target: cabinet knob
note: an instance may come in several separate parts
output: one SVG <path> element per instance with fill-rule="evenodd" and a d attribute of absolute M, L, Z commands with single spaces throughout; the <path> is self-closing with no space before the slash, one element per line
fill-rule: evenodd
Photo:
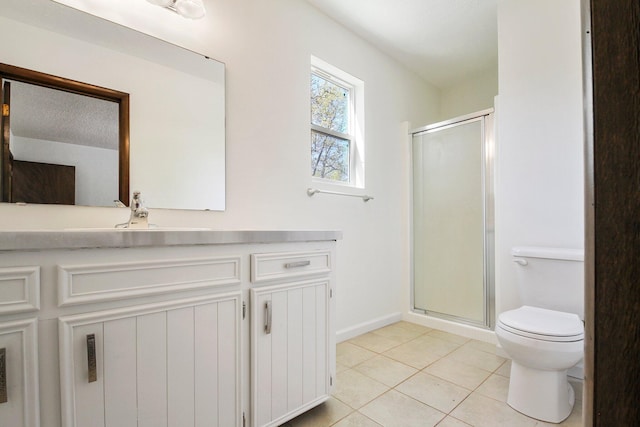
<path fill-rule="evenodd" d="M 2 348 L 0 351 L 0 404 L 8 402 L 7 388 L 6 367 L 6 348 Z"/>

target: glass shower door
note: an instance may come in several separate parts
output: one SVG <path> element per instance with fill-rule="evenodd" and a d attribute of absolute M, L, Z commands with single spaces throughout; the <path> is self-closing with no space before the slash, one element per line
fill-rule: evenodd
<path fill-rule="evenodd" d="M 435 316 L 488 327 L 489 323 L 492 297 L 492 257 L 491 194 L 491 145 L 487 143 L 488 130 L 486 115 L 456 122 L 430 126 L 413 134 L 413 242 L 414 310 Z"/>

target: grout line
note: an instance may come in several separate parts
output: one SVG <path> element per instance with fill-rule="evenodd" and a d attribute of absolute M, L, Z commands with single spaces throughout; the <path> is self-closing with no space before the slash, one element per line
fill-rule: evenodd
<path fill-rule="evenodd" d="M 439 425 L 446 419 L 450 417 L 467 425 L 469 424 L 451 415 L 461 405 L 473 395 L 480 396 L 490 399 L 501 404 L 506 404 L 506 402 L 487 395 L 483 394 L 478 391 L 494 374 L 501 378 L 509 380 L 510 378 L 496 372 L 510 361 L 507 359 L 494 369 L 490 370 L 459 361 L 449 358 L 452 353 L 466 346 L 474 350 L 499 357 L 496 353 L 471 346 L 470 344 L 475 340 L 469 339 L 462 343 L 457 342 L 453 340 L 448 340 L 436 335 L 431 335 L 430 332 L 437 331 L 436 329 L 431 329 L 427 331 L 405 341 L 405 340 L 397 345 L 383 351 L 372 350 L 349 340 L 345 341 L 361 349 L 371 352 L 375 355 L 349 367 L 347 365 L 342 372 L 352 370 L 382 385 L 388 389 L 375 397 L 356 409 L 352 407 L 335 396 L 331 396 L 352 410 L 348 414 L 331 424 L 333 426 L 348 417 L 356 413 L 374 422 L 378 423 L 360 412 L 361 409 L 388 392 L 392 390 L 397 392 L 419 403 L 429 407 L 445 415 L 435 426 Z M 421 373 L 433 376 L 470 392 L 454 406 L 450 411 L 446 413 L 403 392 L 397 389 L 397 387 Z M 422 368 L 417 368 L 385 354 L 389 351 L 405 344 L 408 344 L 426 336 L 455 345 L 457 346 L 441 356 L 437 355 L 437 359 Z M 382 356 L 417 371 L 402 380 L 393 387 L 388 386 L 373 378 L 355 369 L 359 366 L 378 356 Z M 448 360 L 481 370 L 490 374 L 475 387 L 471 389 L 441 377 L 434 373 L 426 372 L 426 368 L 448 357 Z M 368 332 L 383 339 L 392 339 L 388 336 L 375 334 L 375 330 Z M 576 399 L 576 407 L 581 400 Z M 397 326 L 402 328 L 402 324 Z M 395 324 L 384 326 L 387 327 Z M 446 333 L 451 335 L 455 334 Z"/>

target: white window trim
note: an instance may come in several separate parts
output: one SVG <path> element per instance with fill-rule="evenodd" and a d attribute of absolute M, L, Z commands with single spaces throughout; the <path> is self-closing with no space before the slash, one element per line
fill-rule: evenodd
<path fill-rule="evenodd" d="M 310 125 L 313 130 L 350 141 L 350 165 L 349 182 L 344 182 L 328 179 L 312 177 L 312 182 L 334 186 L 360 188 L 365 188 L 364 135 L 364 82 L 328 63 L 311 55 L 311 72 L 336 84 L 350 91 L 350 123 L 349 135 L 314 125 Z"/>

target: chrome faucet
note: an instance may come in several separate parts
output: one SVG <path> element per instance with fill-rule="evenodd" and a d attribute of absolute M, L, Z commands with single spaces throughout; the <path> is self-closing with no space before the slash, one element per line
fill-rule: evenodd
<path fill-rule="evenodd" d="M 116 228 L 145 229 L 149 228 L 148 219 L 149 211 L 145 206 L 140 191 L 134 191 L 130 205 L 131 212 L 129 221 L 127 223 L 117 224 Z"/>
<path fill-rule="evenodd" d="M 143 199 L 142 199 L 140 191 L 134 191 L 130 206 L 131 211 L 131 215 L 128 224 L 128 228 L 148 228 L 148 209 L 144 205 Z"/>

